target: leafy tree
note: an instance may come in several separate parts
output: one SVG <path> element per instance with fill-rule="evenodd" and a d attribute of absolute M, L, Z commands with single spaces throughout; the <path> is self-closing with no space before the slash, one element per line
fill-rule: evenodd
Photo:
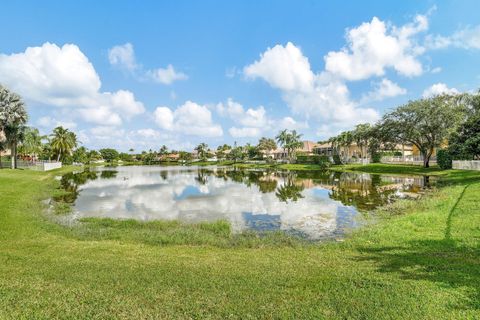
<path fill-rule="evenodd" d="M 71 155 L 73 151 L 76 147 L 78 143 L 77 137 L 74 132 L 72 132 L 68 129 L 59 126 L 54 129 L 52 134 L 50 135 L 51 139 L 50 143 L 54 154 L 57 155 L 57 161 L 64 159 L 67 155 Z"/>
<path fill-rule="evenodd" d="M 277 145 L 274 139 L 263 137 L 259 140 L 257 147 L 258 150 L 263 153 L 264 152 L 268 152 L 277 149 Z"/>
<path fill-rule="evenodd" d="M 103 159 L 108 162 L 113 162 L 113 161 L 118 159 L 119 158 L 119 154 L 118 151 L 112 148 L 102 148 L 104 149 L 100 149 L 99 151 Z"/>
<path fill-rule="evenodd" d="M 13 169 L 17 167 L 17 145 L 22 140 L 26 122 L 27 122 L 28 118 L 24 103 L 20 96 L 10 91 L 6 88 L 0 85 L 0 129 L 2 141 L 7 143 L 11 150 L 12 157 L 11 165 Z"/>
<path fill-rule="evenodd" d="M 179 160 L 183 161 L 185 162 L 193 160 L 191 159 L 193 158 L 191 153 L 189 152 L 184 151 L 180 151 L 179 154 Z"/>
<path fill-rule="evenodd" d="M 133 161 L 133 158 L 131 154 L 125 153 L 123 152 L 119 154 L 119 159 L 125 162 L 129 162 Z"/>
<path fill-rule="evenodd" d="M 73 152 L 72 157 L 73 162 L 80 163 L 84 163 L 84 164 L 89 162 L 88 152 L 86 148 L 82 146 L 78 148 Z"/>
<path fill-rule="evenodd" d="M 467 160 L 476 159 L 480 159 L 480 93 L 473 95 L 464 95 L 462 98 L 466 106 L 467 112 L 465 118 L 456 131 L 451 134 L 449 138 L 449 143 L 448 152 L 456 159 L 463 159 Z"/>
<path fill-rule="evenodd" d="M 381 122 L 382 132 L 385 139 L 391 142 L 404 144 L 410 143 L 416 146 L 423 157 L 424 167 L 429 167 L 429 162 L 434 150 L 442 145 L 459 124 L 464 115 L 464 109 L 456 96 L 441 95 L 431 98 L 411 101 L 405 105 L 399 107 L 389 113 L 385 114 Z"/>
<path fill-rule="evenodd" d="M 88 163 L 92 162 L 93 161 L 101 160 L 102 158 L 101 154 L 97 151 L 95 150 L 91 150 L 87 152 L 87 158 Z"/>

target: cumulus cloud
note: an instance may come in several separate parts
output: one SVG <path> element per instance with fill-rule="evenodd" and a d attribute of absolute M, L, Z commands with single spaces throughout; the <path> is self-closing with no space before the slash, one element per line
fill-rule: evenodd
<path fill-rule="evenodd" d="M 260 57 L 260 59 L 252 64 L 245 67 L 244 72 L 247 78 L 255 79 L 256 78 L 261 78 L 274 87 L 286 91 L 302 91 L 311 90 L 314 78 L 314 75 L 310 68 L 310 64 L 308 60 L 302 53 L 300 49 L 289 41 L 285 46 L 277 45 L 272 48 L 268 48 Z"/>
<path fill-rule="evenodd" d="M 246 111 L 240 103 L 234 101 L 233 99 L 229 98 L 225 104 L 221 103 L 217 104 L 217 110 L 220 115 L 228 116 L 230 118 L 240 125 L 248 127 L 263 127 L 267 126 L 269 122 L 267 118 L 266 111 L 262 105 L 257 108 L 248 108 Z"/>
<path fill-rule="evenodd" d="M 79 48 L 73 44 L 66 44 L 61 47 L 48 42 L 39 47 L 29 47 L 24 52 L 8 55 L 0 54 L 0 82 L 22 95 L 31 104 L 54 106 L 73 109 L 72 114 L 77 114 L 86 121 L 96 123 L 107 123 L 113 125 L 118 125 L 122 123 L 121 117 L 130 117 L 144 112 L 143 104 L 135 100 L 133 93 L 126 90 L 121 90 L 113 93 L 100 91 L 101 81 L 92 64 Z"/>
<path fill-rule="evenodd" d="M 230 135 L 235 138 L 249 138 L 258 137 L 260 136 L 262 132 L 260 128 L 250 127 L 245 127 L 239 128 L 235 127 L 231 127 L 228 131 L 229 131 Z"/>
<path fill-rule="evenodd" d="M 191 101 L 188 101 L 174 110 L 173 110 L 168 107 L 157 107 L 154 112 L 154 117 L 155 121 L 160 128 L 168 131 L 172 131 L 182 133 L 189 135 L 208 137 L 218 137 L 223 135 L 223 131 L 221 126 L 213 122 L 211 112 L 207 106 L 201 105 Z"/>
<path fill-rule="evenodd" d="M 299 122 L 297 121 L 291 117 L 287 116 L 277 121 L 275 126 L 278 128 L 293 130 L 296 130 L 307 129 L 309 126 L 307 122 Z"/>
<path fill-rule="evenodd" d="M 118 45 L 111 48 L 108 52 L 108 56 L 110 64 L 116 66 L 120 67 L 132 72 L 137 69 L 138 65 L 137 65 L 133 47 L 131 43 L 127 43 L 123 45 Z"/>
<path fill-rule="evenodd" d="M 480 49 L 480 25 L 478 25 L 473 27 L 469 26 L 457 31 L 450 36 L 432 35 L 427 37 L 426 46 L 430 49 L 441 49 L 449 47 L 454 47 L 466 49 Z"/>
<path fill-rule="evenodd" d="M 314 73 L 311 69 L 307 58 L 303 56 L 302 51 L 291 42 L 284 46 L 278 45 L 261 55 L 261 59 L 244 68 L 247 77 L 259 77 L 268 82 L 272 87 L 280 89 L 283 99 L 295 114 L 314 119 L 318 122 L 327 122 L 331 124 L 341 123 L 346 126 L 362 122 L 371 122 L 376 120 L 379 116 L 375 110 L 370 108 L 359 108 L 350 100 L 349 91 L 344 81 L 329 72 Z"/>
<path fill-rule="evenodd" d="M 362 23 L 359 27 L 348 30 L 346 36 L 347 46 L 341 50 L 329 52 L 324 58 L 325 60 L 326 70 L 349 81 L 366 79 L 372 76 L 384 76 L 386 68 L 392 68 L 402 75 L 409 76 L 417 76 L 422 74 L 422 64 L 418 61 L 417 56 L 423 52 L 423 48 L 416 44 L 412 37 L 419 33 L 428 29 L 428 21 L 425 15 L 417 15 L 414 21 L 399 28 L 393 26 L 391 27 L 386 23 L 375 16 L 371 22 Z"/>
<path fill-rule="evenodd" d="M 447 94 L 454 95 L 459 93 L 459 91 L 455 88 L 450 88 L 444 83 L 437 83 L 424 90 L 423 95 L 424 98 L 427 98 L 443 94 Z"/>
<path fill-rule="evenodd" d="M 43 116 L 45 117 L 40 117 L 36 122 L 37 125 L 42 128 L 47 129 L 51 129 L 60 126 L 70 129 L 74 129 L 77 127 L 77 123 L 73 121 L 64 120 L 60 120 L 47 116 Z"/>
<path fill-rule="evenodd" d="M 388 98 L 406 94 L 407 93 L 406 89 L 402 88 L 397 84 L 388 79 L 384 78 L 378 82 L 374 82 L 374 90 L 370 92 L 363 96 L 362 101 L 364 103 L 370 101 L 379 101 Z"/>
<path fill-rule="evenodd" d="M 161 68 L 146 70 L 136 60 L 134 49 L 132 43 L 127 43 L 125 44 L 115 46 L 109 49 L 108 54 L 109 61 L 111 65 L 118 67 L 127 71 L 141 80 L 150 79 L 158 83 L 169 85 L 176 81 L 188 79 L 188 76 L 184 73 L 176 71 L 174 67 L 170 64 L 165 68 Z"/>
<path fill-rule="evenodd" d="M 153 70 L 148 71 L 148 75 L 155 81 L 164 84 L 168 85 L 174 82 L 175 81 L 188 79 L 187 75 L 181 72 L 177 72 L 171 64 L 170 64 L 165 68 L 160 68 Z"/>

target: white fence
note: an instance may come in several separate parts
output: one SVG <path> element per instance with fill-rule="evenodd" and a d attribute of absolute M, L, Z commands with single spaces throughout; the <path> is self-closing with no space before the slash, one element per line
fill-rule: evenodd
<path fill-rule="evenodd" d="M 473 170 L 480 170 L 480 160 L 455 160 L 453 161 L 452 162 L 452 168 L 454 169 Z"/>
<path fill-rule="evenodd" d="M 423 165 L 423 157 L 419 156 L 408 156 L 404 157 L 400 156 L 383 156 L 381 160 L 382 163 L 395 164 L 404 164 L 419 165 Z M 429 163 L 432 165 L 436 164 L 437 162 L 435 157 L 431 157 Z"/>
<path fill-rule="evenodd" d="M 62 162 L 44 160 L 30 161 L 26 161 L 18 159 L 17 162 L 17 168 L 22 169 L 30 169 L 40 171 L 47 171 L 57 169 L 62 167 Z M 6 161 L 2 160 L 0 164 L 0 168 L 10 168 L 11 166 L 11 160 Z"/>

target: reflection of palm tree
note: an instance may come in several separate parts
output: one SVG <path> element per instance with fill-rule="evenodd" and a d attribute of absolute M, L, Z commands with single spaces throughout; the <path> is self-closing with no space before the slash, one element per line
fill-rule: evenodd
<path fill-rule="evenodd" d="M 277 186 L 277 180 L 273 179 L 260 179 L 257 184 L 259 188 L 259 190 L 263 193 L 268 193 L 273 192 L 276 190 Z"/>
<path fill-rule="evenodd" d="M 208 181 L 208 172 L 207 172 L 204 170 L 198 170 L 197 175 L 198 176 L 194 179 L 202 185 L 206 185 L 206 184 Z"/>
<path fill-rule="evenodd" d="M 294 175 L 290 173 L 286 176 L 285 181 L 285 183 L 281 186 L 277 188 L 277 190 L 275 194 L 279 200 L 288 203 L 289 200 L 295 202 L 304 197 L 302 194 L 304 187 L 300 185 L 295 184 L 295 175 Z"/>

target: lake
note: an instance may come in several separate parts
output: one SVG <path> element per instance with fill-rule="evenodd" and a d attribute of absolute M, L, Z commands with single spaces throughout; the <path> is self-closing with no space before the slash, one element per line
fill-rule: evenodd
<path fill-rule="evenodd" d="M 403 177 L 361 173 L 306 171 L 297 172 L 266 169 L 241 169 L 230 167 L 138 166 L 94 167 L 82 172 L 66 174 L 61 179 L 61 184 L 70 193 L 60 199 L 73 204 L 72 218 L 98 217 L 103 218 L 150 220 L 179 220 L 187 223 L 208 222 L 223 220 L 230 221 L 233 232 L 253 231 L 261 233 L 268 231 L 281 231 L 314 240 L 343 235 L 345 231 L 359 226 L 361 213 L 369 211 L 400 198 L 416 198 L 429 183 L 428 177 L 416 176 Z"/>

